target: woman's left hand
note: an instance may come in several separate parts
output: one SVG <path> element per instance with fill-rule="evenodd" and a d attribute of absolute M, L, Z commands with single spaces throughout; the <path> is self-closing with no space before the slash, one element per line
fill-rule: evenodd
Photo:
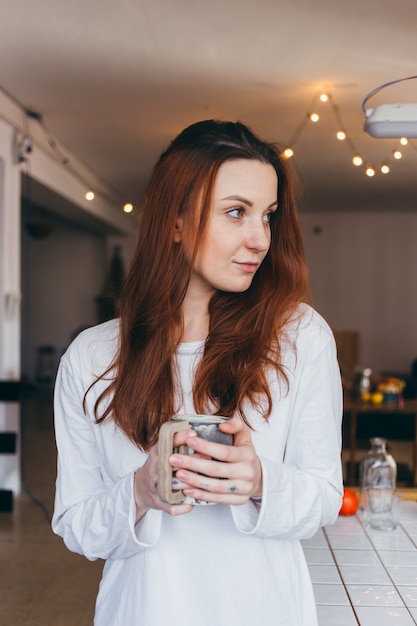
<path fill-rule="evenodd" d="M 251 437 L 250 430 L 241 419 L 235 417 L 219 426 L 220 430 L 234 435 L 234 445 L 230 446 L 211 442 L 198 437 L 189 437 L 185 443 L 199 454 L 191 455 L 173 454 L 168 461 L 176 472 L 176 478 L 189 485 L 182 490 L 188 496 L 215 503 L 240 505 L 245 503 L 252 497 L 262 497 L 262 470 L 260 461 L 256 454 Z"/>

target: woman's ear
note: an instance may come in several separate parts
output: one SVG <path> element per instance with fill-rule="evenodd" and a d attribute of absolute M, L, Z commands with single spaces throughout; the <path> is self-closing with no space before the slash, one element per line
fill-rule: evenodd
<path fill-rule="evenodd" d="M 182 216 L 179 216 L 177 220 L 175 225 L 174 238 L 174 243 L 180 243 L 182 239 L 183 220 Z"/>

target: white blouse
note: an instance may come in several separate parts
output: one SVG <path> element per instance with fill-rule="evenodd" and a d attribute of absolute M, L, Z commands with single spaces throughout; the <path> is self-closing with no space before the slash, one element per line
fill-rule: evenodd
<path fill-rule="evenodd" d="M 317 626 L 317 619 L 313 592 L 300 540 L 311 537 L 321 526 L 333 523 L 339 512 L 343 487 L 340 458 L 342 403 L 340 376 L 333 336 L 322 316 L 304 304 L 298 319 L 288 325 L 282 356 L 289 382 L 289 392 L 273 375 L 269 376 L 274 409 L 267 423 L 254 409 L 248 407 L 247 414 L 254 429 L 252 438 L 263 469 L 262 504 L 196 506 L 190 514 L 173 517 L 158 510 L 150 510 L 135 526 L 134 473 L 147 457 L 108 419 L 98 426 L 94 420 L 94 402 L 107 384 L 101 380 L 88 392 L 86 415 L 82 408 L 84 393 L 92 381 L 105 370 L 114 357 L 118 342 L 118 321 L 114 320 L 81 332 L 61 359 L 55 390 L 55 423 L 58 452 L 58 469 L 53 530 L 62 537 L 68 548 L 92 560 L 100 558 L 106 560 L 96 604 L 95 626 L 289 626 Z M 194 370 L 204 346 L 203 342 L 181 344 L 177 356 L 183 392 L 182 413 L 194 413 L 191 390 Z"/>

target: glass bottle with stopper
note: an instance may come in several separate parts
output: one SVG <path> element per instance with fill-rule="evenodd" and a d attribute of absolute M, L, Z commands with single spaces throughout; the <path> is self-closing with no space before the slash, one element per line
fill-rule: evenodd
<path fill-rule="evenodd" d="M 362 460 L 360 464 L 360 483 L 361 489 L 369 488 L 384 489 L 396 489 L 397 466 L 395 461 L 391 454 L 388 453 L 386 448 L 387 444 L 386 439 L 379 437 L 370 438 L 371 448 L 366 456 Z"/>

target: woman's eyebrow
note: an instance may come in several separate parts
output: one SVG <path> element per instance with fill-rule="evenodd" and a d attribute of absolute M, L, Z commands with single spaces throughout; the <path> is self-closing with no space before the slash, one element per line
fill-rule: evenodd
<path fill-rule="evenodd" d="M 241 196 L 232 194 L 223 198 L 220 199 L 223 200 L 229 200 L 242 202 L 250 206 L 253 206 L 253 202 Z"/>
<path fill-rule="evenodd" d="M 253 202 L 241 196 L 233 194 L 220 199 L 222 200 L 221 201 L 227 200 L 238 201 L 244 203 L 249 206 L 251 207 L 253 206 Z M 278 206 L 278 200 L 277 200 L 273 202 L 266 208 L 270 209 L 274 207 L 274 206 Z"/>

